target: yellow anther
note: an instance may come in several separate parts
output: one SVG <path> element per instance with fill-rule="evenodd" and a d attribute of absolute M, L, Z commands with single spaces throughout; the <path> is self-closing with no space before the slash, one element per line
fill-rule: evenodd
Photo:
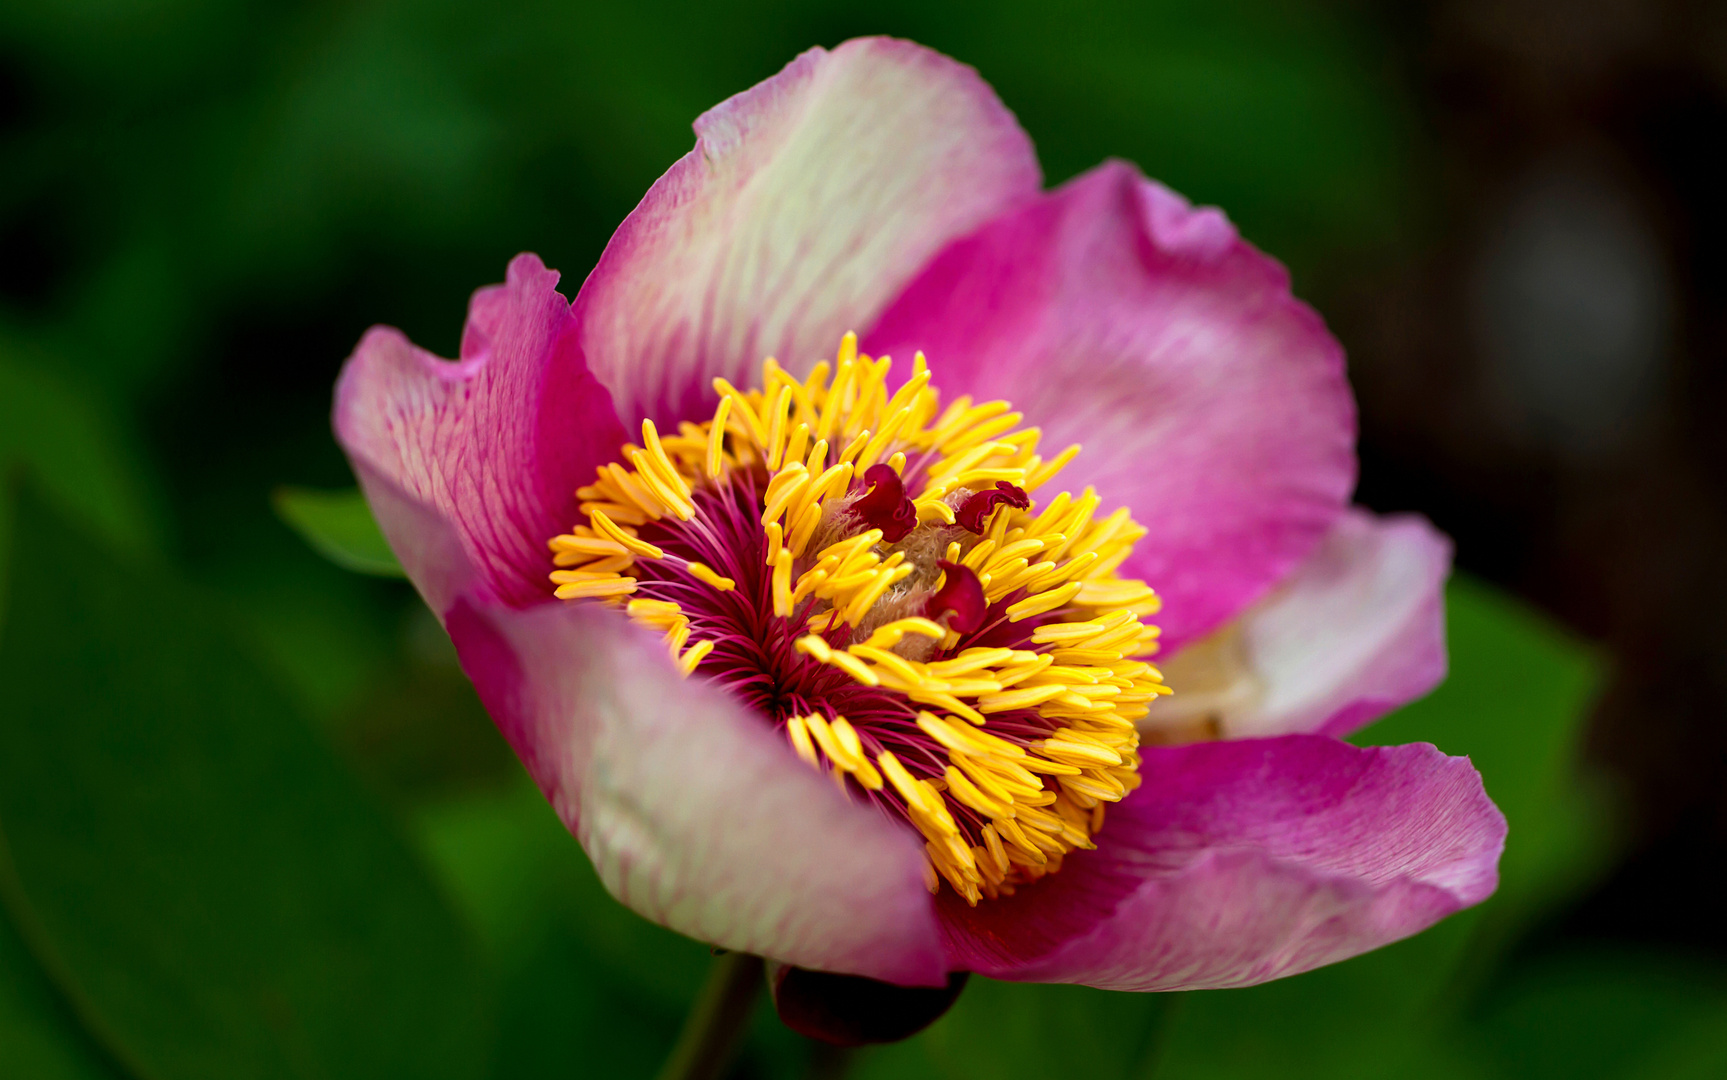
<path fill-rule="evenodd" d="M 842 766 L 852 759 L 833 732 L 827 718 L 819 714 L 812 714 L 805 717 L 805 723 L 811 737 L 829 761 Z"/>
<path fill-rule="evenodd" d="M 629 602 L 625 610 L 631 617 L 641 621 L 674 617 L 682 614 L 680 605 L 672 602 L 648 599 L 637 599 Z"/>
<path fill-rule="evenodd" d="M 805 461 L 807 470 L 812 474 L 819 475 L 824 470 L 828 448 L 828 442 L 824 439 L 818 439 L 810 451 Z"/>
<path fill-rule="evenodd" d="M 988 713 L 1030 708 L 1054 699 L 1066 690 L 1063 685 L 1053 685 L 1011 690 L 996 694 L 986 695 L 978 700 L 977 707 L 981 712 Z"/>
<path fill-rule="evenodd" d="M 712 383 L 716 392 L 733 400 L 733 419 L 737 420 L 744 433 L 759 446 L 766 442 L 766 430 L 746 396 L 735 388 L 726 379 L 716 377 Z"/>
<path fill-rule="evenodd" d="M 998 834 L 993 825 L 984 825 L 981 831 L 985 847 L 995 866 L 998 875 L 1005 875 L 1009 868 L 1009 861 Z"/>
<path fill-rule="evenodd" d="M 846 447 L 840 455 L 838 461 L 843 464 L 850 464 L 864 448 L 870 439 L 870 432 L 866 430 L 858 434 Z"/>
<path fill-rule="evenodd" d="M 761 516 L 761 523 L 765 525 L 779 518 L 797 497 L 803 494 L 810 484 L 810 477 L 799 463 L 789 468 L 796 470 L 791 482 L 782 486 L 778 492 L 771 496 Z M 785 476 L 785 471 L 778 475 Z"/>
<path fill-rule="evenodd" d="M 787 411 L 791 402 L 791 390 L 783 385 L 772 397 L 767 413 L 766 464 L 770 470 L 779 468 L 784 450 L 784 439 L 786 432 Z"/>
<path fill-rule="evenodd" d="M 829 663 L 844 670 L 859 682 L 869 686 L 880 686 L 880 678 L 858 658 L 845 652 L 831 652 Z"/>
<path fill-rule="evenodd" d="M 947 443 L 970 430 L 978 423 L 1008 411 L 1011 407 L 1006 401 L 995 401 L 973 406 L 969 397 L 960 397 L 937 424 L 935 431 L 937 449 L 943 449 Z"/>
<path fill-rule="evenodd" d="M 665 512 L 661 502 L 637 477 L 614 461 L 606 466 L 604 472 L 621 497 L 627 500 L 629 504 L 656 521 L 663 516 Z"/>
<path fill-rule="evenodd" d="M 573 599 L 624 596 L 636 591 L 637 583 L 634 578 L 618 578 L 614 577 L 607 580 L 586 581 L 559 585 L 553 593 L 559 599 Z"/>
<path fill-rule="evenodd" d="M 663 558 L 665 553 L 661 548 L 628 534 L 601 511 L 595 510 L 590 516 L 596 530 L 637 556 L 657 560 Z"/>
<path fill-rule="evenodd" d="M 818 500 L 829 498 L 842 493 L 847 489 L 854 471 L 853 466 L 848 463 L 840 463 L 822 472 L 810 487 L 814 498 Z"/>
<path fill-rule="evenodd" d="M 884 786 L 884 780 L 880 772 L 866 759 L 860 757 L 855 766 L 851 771 L 859 783 L 867 790 L 874 791 L 881 790 Z"/>
<path fill-rule="evenodd" d="M 1028 864 L 1041 867 L 1047 860 L 1047 855 L 1027 837 L 1019 825 L 1011 819 L 998 818 L 993 823 L 1002 839 L 1007 845 L 1011 845 L 1007 852 L 1010 862 L 1023 865 Z"/>
<path fill-rule="evenodd" d="M 1092 743 L 1071 738 L 1050 738 L 1039 744 L 1040 752 L 1053 760 L 1088 766 L 1113 766 L 1123 763 L 1120 755 L 1108 749 Z"/>
<path fill-rule="evenodd" d="M 1128 580 L 1104 581 L 1086 580 L 1078 596 L 1081 603 L 1091 606 L 1124 608 L 1132 611 L 1136 605 L 1150 603 L 1156 600 L 1155 592 L 1141 582 Z"/>
<path fill-rule="evenodd" d="M 715 479 L 719 477 L 724 459 L 723 450 L 727 420 L 732 406 L 732 398 L 728 395 L 721 398 L 710 427 L 706 458 L 706 474 L 709 479 Z"/>
<path fill-rule="evenodd" d="M 1085 586 L 1083 582 L 1071 582 L 1058 588 L 1020 601 L 1008 607 L 1007 612 L 1010 621 L 1016 622 L 1060 608 L 1076 598 Z"/>
<path fill-rule="evenodd" d="M 777 554 L 771 576 L 771 588 L 775 615 L 782 618 L 790 618 L 793 611 L 793 595 L 791 585 L 791 573 L 793 558 L 791 551 L 782 549 Z"/>
<path fill-rule="evenodd" d="M 908 686 L 917 686 L 926 682 L 924 674 L 906 660 L 891 652 L 865 644 L 849 646 L 847 651 L 862 660 L 872 661 L 887 672 L 891 673 Z M 878 678 L 882 672 L 877 671 Z"/>
<path fill-rule="evenodd" d="M 883 750 L 877 757 L 876 764 L 886 779 L 905 800 L 908 805 L 929 814 L 934 808 L 928 801 L 925 788 L 913 778 L 892 752 Z"/>
<path fill-rule="evenodd" d="M 897 435 L 900 429 L 910 418 L 910 408 L 902 408 L 896 412 L 888 415 L 879 429 L 865 446 L 856 459 L 855 466 L 860 472 L 874 464 L 888 445 Z"/>
<path fill-rule="evenodd" d="M 691 561 L 686 564 L 686 569 L 700 581 L 722 592 L 733 591 L 736 587 L 736 582 L 731 578 L 722 576 L 701 562 Z"/>
<path fill-rule="evenodd" d="M 667 512 L 681 520 L 688 521 L 694 515 L 694 506 L 662 477 L 658 475 L 647 452 L 639 449 L 630 452 L 629 457 L 636 466 L 636 477 L 648 490 L 657 501 L 662 515 Z"/>
<path fill-rule="evenodd" d="M 766 541 L 766 552 L 765 565 L 773 567 L 783 546 L 783 534 L 782 525 L 777 521 L 769 523 L 764 530 Z"/>
<path fill-rule="evenodd" d="M 1106 773 L 1090 773 L 1082 776 L 1059 776 L 1056 781 L 1071 795 L 1083 796 L 1095 801 L 1110 802 L 1117 801 L 1125 795 L 1125 788 L 1119 781 L 1115 781 Z"/>
<path fill-rule="evenodd" d="M 938 640 L 945 636 L 943 628 L 929 619 L 920 617 L 914 617 L 897 620 L 880 626 L 864 643 L 878 648 L 891 648 L 899 643 L 907 633 L 916 634 Z"/>
<path fill-rule="evenodd" d="M 824 664 L 829 663 L 834 655 L 833 651 L 826 641 L 818 635 L 811 634 L 799 638 L 794 644 L 794 650 L 809 656 Z"/>
<path fill-rule="evenodd" d="M 995 799 L 986 794 L 973 784 L 962 772 L 950 765 L 944 771 L 950 793 L 960 802 L 991 818 L 1016 816 L 1014 804 Z"/>
<path fill-rule="evenodd" d="M 783 460 L 787 462 L 798 461 L 803 459 L 810 432 L 808 425 L 800 422 L 792 432 L 788 440 L 784 451 Z"/>
<path fill-rule="evenodd" d="M 953 525 L 956 519 L 955 510 L 940 498 L 934 498 L 914 502 L 920 524 L 937 523 L 943 525 Z"/>
<path fill-rule="evenodd" d="M 817 766 L 819 761 L 803 717 L 793 716 L 787 721 L 786 730 L 788 738 L 799 757 L 812 766 Z"/>
<path fill-rule="evenodd" d="M 1029 493 L 1042 486 L 1057 474 L 1077 456 L 1082 449 L 1078 443 L 1066 448 L 1055 458 L 1028 471 L 1025 483 L 1020 486 Z"/>
<path fill-rule="evenodd" d="M 674 660 L 678 660 L 690 636 L 690 628 L 687 619 L 680 617 L 670 628 L 667 632 L 664 639 Z"/>
<path fill-rule="evenodd" d="M 617 580 L 619 575 L 612 573 L 600 572 L 585 570 L 555 570 L 548 575 L 554 584 L 566 584 L 589 581 L 602 580 Z"/>
<path fill-rule="evenodd" d="M 832 557 L 837 560 L 845 560 L 857 552 L 865 550 L 882 540 L 883 536 L 882 530 L 873 528 L 856 536 L 833 543 L 817 554 L 818 561 Z"/>
<path fill-rule="evenodd" d="M 945 442 L 940 448 L 949 454 L 956 453 L 986 440 L 991 440 L 996 436 L 1015 427 L 1024 418 L 1022 413 L 1008 413 L 990 420 L 976 424 L 962 434 L 957 435 Z M 1011 445 L 998 452 L 1013 453 L 1017 448 Z M 995 405 L 1006 405 L 996 401 Z"/>
<path fill-rule="evenodd" d="M 691 488 L 668 456 L 651 419 L 644 419 L 642 423 L 642 432 L 649 461 L 658 477 L 683 500 L 688 500 L 691 494 Z"/>
<path fill-rule="evenodd" d="M 626 553 L 628 549 L 615 541 L 603 538 L 560 535 L 549 541 L 549 547 L 555 552 L 594 555 L 612 555 Z"/>
<path fill-rule="evenodd" d="M 890 569 L 886 568 L 877 571 L 874 580 L 864 587 L 847 606 L 843 616 L 844 620 L 855 626 L 859 624 L 880 597 L 893 585 L 911 575 L 914 569 L 910 566 L 897 566 Z"/>
<path fill-rule="evenodd" d="M 956 726 L 946 722 L 926 711 L 919 711 L 917 718 L 918 726 L 938 742 L 949 750 L 964 753 L 972 752 L 974 745 L 962 735 L 961 730 Z"/>
<path fill-rule="evenodd" d="M 803 553 L 820 522 L 823 510 L 819 504 L 811 503 L 802 510 L 788 537 L 787 543 L 794 556 L 799 556 Z"/>
<path fill-rule="evenodd" d="M 957 676 L 1002 664 L 1014 657 L 1014 650 L 1003 648 L 974 648 L 965 650 L 955 657 L 945 660 L 933 662 L 929 666 L 932 672 L 941 677 Z"/>
<path fill-rule="evenodd" d="M 1045 539 L 1037 538 L 1027 538 L 1008 543 L 992 554 L 984 569 L 992 571 L 1016 559 L 1040 552 L 1046 545 Z"/>
<path fill-rule="evenodd" d="M 880 790 L 883 786 L 883 778 L 865 755 L 863 745 L 855 729 L 842 715 L 830 721 L 817 713 L 803 718 L 802 722 L 809 738 L 819 745 L 823 753 L 833 765 L 838 779 L 850 774 L 865 790 Z"/>
<path fill-rule="evenodd" d="M 679 670 L 686 677 L 692 674 L 700 663 L 714 649 L 714 643 L 710 641 L 701 641 L 689 647 L 678 661 Z"/>
<path fill-rule="evenodd" d="M 923 353 L 919 352 L 914 356 L 914 374 L 894 395 L 885 406 L 884 410 L 890 417 L 902 409 L 911 409 L 922 390 L 929 385 L 931 374 L 924 365 Z"/>

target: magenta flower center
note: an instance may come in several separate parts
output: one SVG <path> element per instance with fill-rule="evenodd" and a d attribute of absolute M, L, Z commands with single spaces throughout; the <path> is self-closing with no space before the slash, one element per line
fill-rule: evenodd
<path fill-rule="evenodd" d="M 1036 452 L 1040 435 L 1004 402 L 942 404 L 920 353 L 909 380 L 890 392 L 890 360 L 860 356 L 848 334 L 835 363 L 822 362 L 801 382 L 768 359 L 759 390 L 741 391 L 716 378 L 721 400 L 712 419 L 663 437 L 645 420 L 642 446 L 628 446 L 578 494 L 587 523 L 551 540 L 557 597 L 622 605 L 634 620 L 662 632 L 681 671 L 719 683 L 785 735 L 793 753 L 832 775 L 843 791 L 916 828 L 925 841 L 932 892 L 944 880 L 971 904 L 1056 870 L 1074 849 L 1094 847 L 1105 809 L 1139 784 L 1136 721 L 1167 688 L 1146 657 L 1156 651 L 1157 630 L 1141 621 L 1159 607 L 1151 588 L 1114 574 L 1144 530 L 1122 509 L 1100 519 L 1095 492 L 1060 493 L 1039 506 L 1032 496 L 1074 458 L 1076 446 L 1045 462 Z"/>

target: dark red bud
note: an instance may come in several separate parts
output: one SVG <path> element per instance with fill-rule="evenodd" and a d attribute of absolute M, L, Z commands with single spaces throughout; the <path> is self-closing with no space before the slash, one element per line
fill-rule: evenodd
<path fill-rule="evenodd" d="M 956 523 L 974 533 L 983 533 L 991 513 L 998 504 L 1005 503 L 1020 510 L 1030 507 L 1029 495 L 1020 488 L 1004 481 L 998 481 L 993 489 L 987 489 L 971 495 L 955 513 Z"/>
<path fill-rule="evenodd" d="M 927 601 L 924 616 L 933 619 L 946 612 L 952 612 L 953 616 L 947 624 L 950 629 L 961 634 L 972 633 L 982 626 L 987 610 L 987 602 L 979 579 L 971 569 L 945 560 L 939 560 L 938 565 L 947 575 L 942 587 Z"/>
<path fill-rule="evenodd" d="M 915 506 L 907 496 L 900 475 L 886 464 L 876 464 L 865 471 L 864 480 L 869 486 L 869 491 L 854 502 L 850 510 L 870 527 L 881 529 L 884 543 L 897 543 L 917 525 L 917 514 Z"/>
<path fill-rule="evenodd" d="M 953 972 L 944 987 L 904 987 L 862 977 L 813 971 L 776 964 L 769 971 L 770 986 L 779 1017 L 788 1027 L 810 1038 L 841 1047 L 895 1042 L 912 1036 L 942 1016 L 952 1006 L 966 984 L 969 972 Z"/>

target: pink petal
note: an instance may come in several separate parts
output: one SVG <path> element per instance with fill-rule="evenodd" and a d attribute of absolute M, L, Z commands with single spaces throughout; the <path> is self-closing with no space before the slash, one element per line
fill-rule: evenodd
<path fill-rule="evenodd" d="M 1342 517 L 1314 554 L 1245 621 L 1244 634 L 1249 662 L 1266 688 L 1257 706 L 1225 721 L 1228 735 L 1238 737 L 1308 731 L 1340 737 L 1435 688 L 1447 672 L 1443 592 L 1451 561 L 1451 542 L 1418 516 L 1379 517 L 1355 509 Z"/>
<path fill-rule="evenodd" d="M 1507 826 L 1467 759 L 1447 757 L 1428 744 L 1363 749 L 1321 736 L 1293 735 L 1274 739 L 1148 748 L 1142 770 L 1145 784 L 1109 813 L 1096 851 L 1070 855 L 1059 872 L 996 904 L 942 903 L 952 964 L 994 977 L 1026 981 L 1075 982 L 1109 989 L 1158 991 L 1245 986 L 1305 971 L 1399 940 L 1493 893 Z"/>
<path fill-rule="evenodd" d="M 1086 449 L 1049 490 L 1095 485 L 1106 508 L 1126 504 L 1149 530 L 1124 572 L 1146 579 L 1166 600 L 1158 621 L 1171 648 L 1218 626 L 1265 592 L 1305 557 L 1339 515 L 1354 484 L 1354 406 L 1344 375 L 1342 350 L 1315 314 L 1291 296 L 1286 271 L 1240 239 L 1218 210 L 1196 209 L 1126 165 L 1112 161 L 942 251 L 894 303 L 864 341 L 870 353 L 903 356 L 922 348 L 944 394 L 1008 399 L 1043 431 L 1046 457 L 1077 441 Z"/>
<path fill-rule="evenodd" d="M 336 390 L 333 424 L 388 539 L 412 579 L 440 615 L 454 596 L 449 551 L 428 544 L 402 500 L 450 523 L 460 550 L 492 593 L 516 606 L 550 598 L 548 539 L 576 521 L 575 487 L 592 481 L 595 466 L 614 457 L 626 439 L 607 393 L 589 372 L 580 352 L 569 304 L 556 290 L 558 275 L 528 253 L 511 262 L 506 283 L 480 290 L 473 297 L 457 363 L 444 361 L 415 346 L 398 331 L 380 326 L 369 331 L 345 366 Z"/>
<path fill-rule="evenodd" d="M 1381 517 L 1356 508 L 1341 517 L 1312 555 L 1269 596 L 1211 639 L 1191 645 L 1159 664 L 1176 696 L 1159 701 L 1143 724 L 1148 733 L 1192 727 L 1205 716 L 1214 719 L 1223 738 L 1244 738 L 1307 731 L 1340 737 L 1433 689 L 1446 672 L 1443 592 L 1451 561 L 1451 542 L 1421 517 Z"/>
<path fill-rule="evenodd" d="M 742 385 L 771 354 L 797 372 L 833 353 L 843 332 L 866 326 L 942 244 L 1036 194 L 1042 181 L 1033 149 L 1014 119 L 974 70 L 910 42 L 869 37 L 803 53 L 777 75 L 711 109 L 696 120 L 697 146 L 660 178 L 618 230 L 577 299 L 584 350 L 595 373 L 612 390 L 622 417 L 650 416 L 660 423 L 689 418 L 711 406 L 714 375 Z"/>
<path fill-rule="evenodd" d="M 931 900 L 923 885 L 921 847 L 914 835 L 873 810 L 849 803 L 829 779 L 810 769 L 754 714 L 708 683 L 676 675 L 662 642 L 595 604 L 554 604 L 519 610 L 462 599 L 449 613 L 447 626 L 482 700 L 560 816 L 580 841 L 611 893 L 642 916 L 700 940 L 805 967 L 917 985 L 942 985 L 947 975 Z"/>

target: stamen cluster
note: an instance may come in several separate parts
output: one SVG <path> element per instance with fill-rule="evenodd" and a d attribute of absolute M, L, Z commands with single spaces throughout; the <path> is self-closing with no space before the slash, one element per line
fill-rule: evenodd
<path fill-rule="evenodd" d="M 1142 622 L 1160 606 L 1151 588 L 1115 573 L 1144 531 L 1123 508 L 1099 520 L 1096 492 L 1060 493 L 1039 508 L 1031 497 L 1079 453 L 1073 445 L 1046 462 L 1036 453 L 1040 434 L 1004 401 L 976 404 L 963 396 L 943 409 L 921 352 L 909 380 L 889 394 L 890 359 L 861 356 L 848 333 L 836 358 L 798 381 L 768 358 L 759 390 L 744 391 L 716 378 L 720 401 L 712 419 L 665 436 L 644 420 L 641 446 L 629 445 L 577 494 L 586 523 L 550 540 L 557 597 L 623 605 L 633 620 L 662 632 L 679 668 L 722 683 L 783 732 L 799 758 L 832 774 L 842 790 L 911 823 L 925 839 L 931 891 L 943 880 L 972 905 L 1059 869 L 1064 854 L 1093 847 L 1105 809 L 1139 784 L 1136 721 L 1168 687 L 1146 657 L 1157 651 L 1157 629 Z"/>

